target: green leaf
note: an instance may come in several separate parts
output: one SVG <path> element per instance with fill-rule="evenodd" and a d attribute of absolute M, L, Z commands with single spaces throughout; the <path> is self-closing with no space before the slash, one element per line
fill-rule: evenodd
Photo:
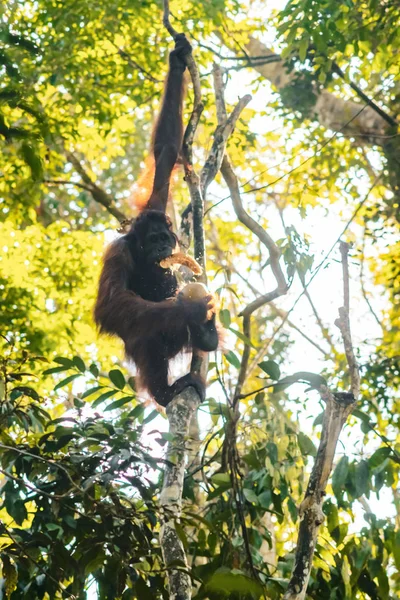
<path fill-rule="evenodd" d="M 271 360 L 270 360 L 259 362 L 258 365 L 263 371 L 269 375 L 271 379 L 275 380 L 279 380 L 280 376 L 280 370 L 279 366 L 275 361 Z"/>
<path fill-rule="evenodd" d="M 354 409 L 352 413 L 352 415 L 358 418 L 364 422 L 366 423 L 370 423 L 371 421 L 369 415 L 368 415 L 360 410 L 358 409 Z"/>
<path fill-rule="evenodd" d="M 125 386 L 125 378 L 122 372 L 118 369 L 112 369 L 114 370 L 110 370 L 108 376 L 111 381 L 118 389 L 123 390 Z"/>
<path fill-rule="evenodd" d="M 231 324 L 231 320 L 230 311 L 227 309 L 221 309 L 219 313 L 219 318 L 221 323 L 225 328 L 229 328 Z"/>
<path fill-rule="evenodd" d="M 89 368 L 89 370 L 96 379 L 99 375 L 99 370 L 98 366 L 94 363 L 92 363 Z"/>
<path fill-rule="evenodd" d="M 314 457 L 316 456 L 317 450 L 312 440 L 305 434 L 301 432 L 300 431 L 297 435 L 299 447 L 302 454 L 303 455 L 310 455 Z"/>
<path fill-rule="evenodd" d="M 228 484 L 229 486 L 231 485 L 231 481 L 230 476 L 228 473 L 217 473 L 211 477 L 211 480 L 214 485 L 217 486 Z"/>
<path fill-rule="evenodd" d="M 338 463 L 333 474 L 332 479 L 332 486 L 334 494 L 337 498 L 341 498 L 343 491 L 344 485 L 346 481 L 349 469 L 349 461 L 347 456 L 343 456 Z"/>
<path fill-rule="evenodd" d="M 256 494 L 253 490 L 247 488 L 243 488 L 243 494 L 247 501 L 251 503 L 258 504 L 258 498 Z"/>
<path fill-rule="evenodd" d="M 15 521 L 18 525 L 22 525 L 23 522 L 28 516 L 25 504 L 22 500 L 18 499 L 12 503 L 12 509 L 9 503 L 7 506 L 7 511 L 10 515 Z"/>
<path fill-rule="evenodd" d="M 219 496 L 223 494 L 223 493 L 231 488 L 231 484 L 226 483 L 217 487 L 209 493 L 207 497 L 207 501 L 210 501 Z"/>
<path fill-rule="evenodd" d="M 293 48 L 292 44 L 288 44 L 281 52 L 280 54 L 282 59 L 283 60 L 289 56 L 293 50 Z"/>
<path fill-rule="evenodd" d="M 331 500 L 326 501 L 323 506 L 323 511 L 327 516 L 327 524 L 328 530 L 331 535 L 334 530 L 339 527 L 339 516 L 337 506 L 331 502 Z M 334 539 L 336 539 L 333 535 Z"/>
<path fill-rule="evenodd" d="M 315 427 L 322 424 L 323 423 L 324 413 L 325 412 L 321 412 L 315 419 L 313 423 L 313 427 Z"/>
<path fill-rule="evenodd" d="M 264 490 L 258 497 L 258 503 L 262 508 L 267 509 L 270 507 L 271 503 L 271 491 L 269 490 Z"/>
<path fill-rule="evenodd" d="M 229 331 L 230 331 L 233 333 L 247 345 L 252 346 L 250 347 L 255 348 L 254 344 L 252 343 L 250 339 L 241 332 L 238 330 L 234 329 L 231 327 L 229 327 Z"/>
<path fill-rule="evenodd" d="M 369 482 L 369 468 L 367 460 L 362 460 L 356 465 L 354 481 L 356 490 L 357 497 L 370 493 L 369 492 L 370 487 Z"/>
<path fill-rule="evenodd" d="M 86 371 L 86 367 L 84 362 L 81 357 L 77 356 L 74 356 L 73 359 L 73 363 L 76 368 L 83 373 Z"/>
<path fill-rule="evenodd" d="M 56 373 L 63 372 L 69 370 L 70 367 L 68 366 L 61 366 L 57 367 L 53 367 L 43 371 L 43 375 L 50 375 Z"/>
<path fill-rule="evenodd" d="M 222 593 L 224 597 L 230 597 L 232 593 L 236 596 L 239 594 L 248 597 L 250 593 L 253 597 L 258 598 L 262 597 L 263 591 L 261 585 L 257 582 L 242 574 L 229 571 L 224 568 L 221 568 L 216 571 L 207 582 L 206 588 L 209 592 Z"/>
<path fill-rule="evenodd" d="M 369 467 L 372 469 L 374 469 L 381 465 L 386 459 L 390 457 L 391 453 L 391 449 L 388 447 L 381 447 L 372 454 L 368 461 Z"/>
<path fill-rule="evenodd" d="M 64 357 L 60 357 L 58 356 L 54 358 L 54 362 L 55 362 L 68 368 L 72 368 L 74 365 L 73 361 L 71 359 Z"/>
<path fill-rule="evenodd" d="M 160 414 L 157 410 L 153 410 L 143 421 L 143 425 L 144 425 L 150 422 Z"/>
<path fill-rule="evenodd" d="M 31 144 L 27 142 L 23 142 L 21 146 L 21 152 L 24 159 L 31 171 L 32 180 L 37 181 L 43 179 L 43 167 L 41 158 L 36 149 Z"/>
<path fill-rule="evenodd" d="M 39 394 L 33 388 L 26 386 L 17 386 L 13 388 L 12 393 L 16 392 L 20 392 L 22 394 L 20 395 L 25 395 L 33 399 L 38 401 L 40 398 Z"/>
<path fill-rule="evenodd" d="M 265 392 L 261 392 L 257 393 L 254 399 L 255 404 L 258 405 L 262 405 L 264 404 Z"/>
<path fill-rule="evenodd" d="M 54 391 L 55 391 L 67 385 L 74 380 L 79 377 L 81 377 L 81 375 L 79 372 L 78 374 L 74 374 L 68 377 L 61 381 L 54 387 Z"/>
<path fill-rule="evenodd" d="M 12 592 L 16 589 L 18 581 L 18 572 L 16 567 L 14 563 L 12 563 L 8 555 L 4 553 L 2 555 L 2 571 L 5 582 L 5 593 L 7 598 L 10 598 Z"/>
<path fill-rule="evenodd" d="M 82 392 L 81 398 L 84 399 L 97 392 L 105 388 L 105 386 L 96 386 L 92 388 L 90 388 L 83 393 Z"/>
<path fill-rule="evenodd" d="M 113 402 L 104 409 L 104 412 L 113 410 L 119 408 L 124 405 L 133 400 L 137 397 L 132 395 L 131 396 L 127 396 L 123 398 L 117 400 Z"/>
<path fill-rule="evenodd" d="M 307 37 L 303 37 L 300 41 L 299 46 L 299 57 L 302 63 L 303 62 L 304 62 L 306 58 L 307 54 L 307 50 L 309 45 L 309 40 Z"/>
<path fill-rule="evenodd" d="M 111 390 L 102 394 L 97 398 L 96 398 L 92 404 L 92 408 L 96 408 L 98 406 L 104 401 L 112 396 L 116 394 L 115 390 Z"/>
<path fill-rule="evenodd" d="M 106 558 L 105 554 L 103 550 L 99 550 L 98 554 L 85 565 L 85 575 L 88 575 L 93 572 L 102 567 L 103 563 L 105 562 Z"/>
<path fill-rule="evenodd" d="M 223 354 L 228 362 L 233 366 L 238 369 L 240 369 L 240 361 L 236 354 L 232 351 L 230 351 L 230 350 Z"/>
<path fill-rule="evenodd" d="M 132 411 L 130 412 L 128 416 L 131 418 L 137 419 L 140 420 L 143 416 L 145 409 L 144 405 L 142 404 L 138 404 L 138 405 L 134 407 Z"/>

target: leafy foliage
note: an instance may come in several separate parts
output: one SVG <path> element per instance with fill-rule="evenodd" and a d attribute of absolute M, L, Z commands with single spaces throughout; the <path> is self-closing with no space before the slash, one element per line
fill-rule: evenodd
<path fill-rule="evenodd" d="M 210 361 L 208 398 L 199 411 L 201 435 L 199 454 L 188 465 L 184 488 L 183 515 L 176 528 L 191 560 L 196 599 L 282 599 L 291 571 L 301 504 L 319 441 L 323 407 L 314 391 L 326 383 L 340 393 L 348 389 L 347 365 L 337 333 L 332 327 L 341 298 L 337 252 L 329 246 L 341 235 L 354 244 L 351 265 L 352 321 L 362 376 L 361 398 L 341 438 L 323 508 L 325 520 L 319 535 L 307 597 L 331 600 L 390 600 L 400 594 L 399 467 L 400 463 L 399 398 L 400 367 L 398 146 L 400 17 L 398 2 L 292 0 L 268 18 L 269 4 L 218 0 L 203 3 L 171 1 L 174 25 L 190 34 L 200 69 L 205 102 L 195 158 L 203 158 L 217 124 L 210 75 L 212 59 L 224 63 L 228 99 L 233 103 L 242 87 L 253 92 L 255 100 L 245 112 L 227 146 L 237 172 L 245 208 L 279 245 L 290 288 L 287 298 L 254 313 L 249 337 L 243 333 L 240 314 L 247 303 L 272 289 L 268 253 L 237 220 L 220 178 L 211 186 L 205 221 L 210 285 L 220 298 L 219 320 L 226 334 L 222 353 Z M 2 596 L 12 600 L 52 598 L 167 599 L 166 572 L 158 543 L 160 516 L 157 501 L 164 468 L 162 451 L 171 436 L 154 419 L 159 413 L 141 403 L 134 379 L 121 363 L 122 351 L 119 341 L 97 337 L 90 315 L 103 246 L 114 234 L 115 220 L 90 191 L 93 182 L 120 212 L 132 217 L 130 189 L 141 170 L 162 88 L 170 42 L 162 24 L 160 3 L 139 0 L 78 3 L 39 1 L 3 5 L 0 35 L 0 464 Z M 345 117 L 329 131 L 318 120 L 318 109 L 331 113 L 326 99 L 338 98 L 346 115 L 349 101 L 364 110 L 366 103 L 360 91 L 390 118 L 379 135 L 352 129 Z M 249 35 L 272 40 L 292 77 L 278 95 L 252 68 L 244 52 Z M 231 411 L 245 346 L 251 355 L 237 422 Z M 178 180 L 174 193 L 176 212 L 187 204 L 187 188 Z M 234 441 L 238 470 L 233 476 L 225 448 Z M 193 95 L 189 88 L 187 112 Z"/>

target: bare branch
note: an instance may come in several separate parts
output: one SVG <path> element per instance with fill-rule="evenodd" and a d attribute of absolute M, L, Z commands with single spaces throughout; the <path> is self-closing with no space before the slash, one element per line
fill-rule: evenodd
<path fill-rule="evenodd" d="M 143 68 L 140 64 L 135 61 L 129 53 L 125 50 L 116 46 L 119 56 L 125 60 L 131 67 L 138 70 L 143 76 L 143 77 L 147 79 L 153 83 L 162 83 L 162 81 L 154 77 L 150 72 Z"/>
<path fill-rule="evenodd" d="M 164 5 L 163 24 L 164 26 L 170 34 L 174 39 L 178 34 L 178 33 L 172 26 L 169 20 L 170 17 L 169 0 L 164 0 Z"/>
<path fill-rule="evenodd" d="M 342 257 L 343 283 L 344 306 L 339 309 L 339 317 L 335 322 L 341 333 L 344 345 L 348 365 L 350 373 L 351 385 L 351 392 L 357 400 L 360 392 L 360 380 L 359 367 L 356 360 L 352 341 L 350 323 L 350 283 L 348 262 L 349 244 L 340 241 L 340 249 Z"/>
<path fill-rule="evenodd" d="M 326 401 L 326 408 L 324 412 L 321 437 L 319 446 L 304 499 L 300 506 L 299 512 L 301 518 L 297 543 L 294 566 L 287 590 L 282 600 L 304 600 L 312 567 L 312 562 L 319 528 L 325 518 L 322 510 L 322 506 L 325 496 L 325 490 L 332 468 L 337 442 L 343 426 L 354 405 L 354 401 L 347 403 L 338 402 L 330 390 L 325 386 L 321 386 L 320 391 L 321 398 Z"/>
<path fill-rule="evenodd" d="M 91 192 L 91 188 L 87 185 L 77 182 L 65 180 L 56 180 L 47 179 L 43 180 L 43 182 L 49 185 L 71 185 L 85 190 Z"/>
<path fill-rule="evenodd" d="M 253 232 L 267 249 L 269 253 L 271 269 L 277 283 L 277 288 L 269 293 L 258 298 L 248 305 L 241 313 L 243 317 L 243 332 L 246 337 L 250 339 L 250 321 L 252 313 L 260 307 L 282 295 L 286 294 L 288 287 L 282 270 L 279 263 L 280 253 L 279 249 L 271 237 L 245 210 L 242 203 L 239 188 L 238 181 L 227 156 L 224 156 L 221 167 L 221 173 L 229 189 L 234 209 L 239 221 L 245 225 L 249 230 Z M 238 411 L 238 400 L 244 383 L 246 378 L 248 363 L 250 355 L 250 345 L 245 342 L 239 374 L 234 397 L 234 409 Z"/>
<path fill-rule="evenodd" d="M 203 205 L 208 187 L 220 169 L 224 154 L 227 141 L 229 137 L 233 132 L 238 119 L 242 111 L 251 99 L 251 95 L 247 95 L 240 99 L 228 119 L 226 117 L 226 110 L 223 92 L 222 70 L 218 65 L 214 65 L 213 71 L 214 77 L 214 83 L 217 111 L 218 125 L 214 133 L 214 141 L 210 152 L 202 169 L 200 176 L 200 187 L 203 199 Z M 192 147 L 194 132 L 201 114 L 198 110 L 203 110 L 203 106 L 200 102 L 197 111 L 195 106 L 185 133 L 183 144 L 183 154 L 185 163 L 187 162 L 190 167 L 186 173 L 186 179 L 190 189 L 190 183 L 193 178 L 192 153 Z M 193 209 L 193 196 L 192 203 L 188 205 L 182 215 L 181 231 L 180 236 L 186 239 L 190 239 L 190 214 Z"/>
<path fill-rule="evenodd" d="M 82 165 L 78 158 L 71 152 L 66 151 L 66 155 L 68 159 L 73 165 L 75 169 L 82 179 L 85 185 L 79 185 L 89 191 L 94 201 L 100 204 L 121 223 L 127 221 L 127 217 L 117 208 L 114 205 L 113 198 L 109 195 L 93 181 Z"/>
<path fill-rule="evenodd" d="M 213 75 L 214 89 L 216 101 L 217 121 L 218 125 L 222 125 L 225 121 L 227 117 L 227 113 L 226 108 L 224 94 L 224 88 L 223 77 L 224 71 L 220 65 L 214 62 L 213 67 Z"/>
<path fill-rule="evenodd" d="M 348 260 L 349 245 L 341 241 L 340 246 L 342 259 L 344 306 L 339 309 L 339 318 L 335 323 L 341 331 L 351 378 L 351 393 L 332 393 L 326 386 L 322 385 L 319 390 L 322 399 L 326 402 L 320 442 L 315 461 L 311 474 L 305 497 L 300 507 L 301 520 L 299 530 L 294 566 L 287 590 L 284 596 L 284 600 L 304 600 L 306 594 L 319 527 L 324 519 L 322 505 L 325 494 L 325 490 L 332 468 L 337 442 L 343 426 L 353 409 L 360 390 L 360 379 L 358 366 L 355 357 L 351 338 L 349 314 L 350 306 L 350 294 Z"/>
<path fill-rule="evenodd" d="M 288 288 L 285 277 L 279 263 L 280 251 L 272 238 L 259 223 L 252 218 L 245 210 L 242 203 L 237 179 L 228 158 L 225 155 L 221 167 L 221 172 L 229 189 L 234 209 L 239 221 L 257 236 L 260 241 L 269 251 L 271 268 L 277 283 L 277 290 L 266 295 L 263 303 L 260 298 L 254 302 L 258 303 L 249 311 L 253 312 L 260 306 L 286 293 Z M 244 311 L 249 312 L 247 307 Z"/>
<path fill-rule="evenodd" d="M 322 354 L 326 357 L 329 352 L 323 348 L 316 342 L 310 337 L 299 327 L 291 320 L 287 317 L 287 313 L 279 308 L 271 301 L 270 308 L 278 315 L 285 320 L 289 327 L 295 330 L 305 339 L 312 345 Z"/>
<path fill-rule="evenodd" d="M 214 134 L 214 141 L 209 155 L 201 172 L 200 179 L 204 197 L 209 184 L 213 180 L 220 169 L 224 156 L 226 144 L 227 140 L 233 132 L 237 121 L 241 113 L 245 107 L 251 100 L 251 95 L 244 95 L 238 102 L 228 119 L 220 123 Z M 222 116 L 222 104 L 219 106 L 220 116 Z M 215 97 L 218 98 L 218 93 Z"/>
<path fill-rule="evenodd" d="M 349 85 L 364 102 L 369 106 L 383 119 L 392 127 L 397 131 L 398 124 L 395 118 L 388 114 L 383 110 L 370 98 L 364 93 L 362 89 L 353 82 L 348 79 L 337 63 L 333 62 L 332 65 L 332 71 L 341 77 L 344 81 L 348 83 Z"/>
<path fill-rule="evenodd" d="M 195 108 L 201 104 L 201 93 L 200 80 L 197 65 L 192 55 L 188 55 L 186 58 L 186 63 L 188 67 L 191 77 L 193 85 L 194 93 L 194 104 Z M 178 31 L 174 29 L 169 20 L 170 16 L 169 4 L 169 0 L 164 0 L 163 2 L 164 6 L 163 23 L 164 26 L 173 38 L 175 40 L 176 36 L 178 35 Z"/>
<path fill-rule="evenodd" d="M 363 239 L 361 253 L 360 264 L 361 262 L 360 275 L 360 282 L 362 294 L 367 305 L 372 315 L 380 328 L 382 328 L 382 322 L 378 317 L 368 297 L 367 291 L 365 287 L 364 276 L 365 256 L 366 234 L 366 227 L 364 227 Z"/>

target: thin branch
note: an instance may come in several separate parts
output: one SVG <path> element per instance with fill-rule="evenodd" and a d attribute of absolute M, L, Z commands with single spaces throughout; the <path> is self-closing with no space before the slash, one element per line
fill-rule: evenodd
<path fill-rule="evenodd" d="M 363 105 L 357 113 L 352 116 L 341 128 L 334 132 L 334 134 L 324 142 L 321 145 L 316 151 L 316 152 L 285 173 L 269 183 L 256 187 L 250 189 L 243 192 L 245 194 L 263 190 L 273 186 L 280 181 L 294 172 L 300 169 L 311 160 L 320 154 L 323 149 L 327 146 L 349 126 L 367 107 L 367 105 Z"/>
<path fill-rule="evenodd" d="M 276 54 L 272 54 L 269 56 L 262 55 L 256 56 L 250 56 L 245 54 L 242 56 L 226 56 L 207 45 L 203 43 L 198 42 L 199 47 L 203 48 L 211 52 L 221 60 L 228 61 L 243 61 L 247 62 L 249 66 L 257 66 L 274 62 L 281 62 L 282 60 L 281 56 Z"/>
<path fill-rule="evenodd" d="M 67 159 L 71 162 L 82 179 L 86 188 L 90 193 L 94 201 L 100 204 L 121 223 L 127 221 L 127 217 L 117 208 L 114 205 L 113 198 L 109 195 L 94 182 L 84 168 L 79 160 L 74 154 L 73 152 L 66 151 Z"/>
<path fill-rule="evenodd" d="M 200 80 L 197 65 L 192 55 L 186 56 L 186 63 L 188 67 L 191 77 L 193 85 L 194 93 L 194 106 L 196 107 L 201 104 L 201 93 Z M 170 17 L 169 0 L 163 0 L 164 9 L 163 18 L 163 24 L 174 40 L 178 34 L 178 31 L 174 29 L 170 22 Z"/>
<path fill-rule="evenodd" d="M 271 269 L 277 283 L 277 289 L 257 299 L 242 311 L 242 315 L 249 315 L 262 305 L 286 293 L 288 289 L 287 283 L 279 262 L 280 256 L 280 250 L 266 230 L 246 212 L 242 203 L 237 179 L 228 158 L 225 156 L 222 163 L 221 172 L 230 192 L 234 209 L 239 221 L 255 234 L 260 241 L 267 249 L 269 253 Z"/>
<path fill-rule="evenodd" d="M 133 60 L 130 54 L 125 50 L 114 45 L 117 49 L 119 56 L 125 60 L 130 66 L 136 69 L 147 79 L 153 83 L 162 83 L 162 81 L 156 78 L 148 71 L 143 68 L 140 64 Z"/>
<path fill-rule="evenodd" d="M 272 238 L 244 209 L 240 194 L 238 181 L 227 156 L 224 156 L 221 167 L 221 173 L 229 189 L 234 209 L 239 221 L 252 231 L 269 252 L 271 269 L 275 278 L 277 285 L 276 289 L 249 304 L 242 312 L 243 320 L 243 332 L 245 337 L 250 340 L 251 336 L 251 317 L 253 312 L 261 306 L 286 293 L 288 288 L 284 275 L 279 263 L 280 252 Z M 233 488 L 235 491 L 239 484 L 237 480 L 240 475 L 240 462 L 236 444 L 237 430 L 237 424 L 240 417 L 240 394 L 246 379 L 250 353 L 250 343 L 245 342 L 237 381 L 232 404 L 232 412 L 231 417 L 226 426 L 226 432 L 222 456 L 222 468 L 229 468 Z M 235 492 L 235 497 L 250 569 L 254 576 L 258 578 L 253 562 L 250 549 L 246 543 L 247 535 L 246 524 L 241 510 L 239 494 Z"/>
<path fill-rule="evenodd" d="M 360 272 L 360 283 L 363 297 L 368 306 L 369 310 L 380 328 L 382 329 L 382 324 L 376 313 L 373 308 L 371 303 L 368 297 L 367 292 L 365 288 L 364 277 L 365 254 L 366 232 L 366 227 L 364 227 L 363 239 L 361 253 L 361 257 L 360 261 L 361 265 Z"/>
<path fill-rule="evenodd" d="M 169 20 L 170 16 L 169 0 L 163 0 L 164 9 L 163 20 L 163 25 L 174 39 L 175 39 L 178 34 L 178 33 L 172 26 Z"/>
<path fill-rule="evenodd" d="M 57 462 L 29 452 L 20 448 L 3 444 L 0 443 L 0 448 L 12 451 L 24 456 L 29 456 L 35 459 L 35 460 L 39 460 L 47 464 L 60 470 L 65 474 L 72 485 L 76 490 L 83 494 L 89 495 L 88 492 L 79 487 L 74 481 L 71 476 L 67 468 Z M 91 500 L 95 500 L 92 497 Z"/>
<path fill-rule="evenodd" d="M 42 181 L 47 184 L 56 185 L 71 185 L 85 190 L 89 192 L 91 192 L 91 188 L 87 185 L 77 182 L 65 180 L 56 180 L 46 179 Z"/>
<path fill-rule="evenodd" d="M 60 500 L 66 498 L 71 494 L 71 490 L 69 490 L 63 494 L 51 494 L 40 489 L 30 484 L 22 478 L 12 475 L 8 472 L 0 468 L 0 473 L 4 475 L 5 477 L 14 481 L 21 484 L 32 491 L 33 491 L 39 495 L 45 496 L 51 499 L 56 500 Z"/>
<path fill-rule="evenodd" d="M 332 469 L 337 443 L 343 426 L 348 416 L 353 409 L 354 403 L 341 403 L 337 401 L 333 393 L 325 386 L 321 386 L 319 390 L 321 397 L 326 403 L 323 420 L 320 442 L 304 499 L 300 506 L 300 523 L 294 565 L 290 580 L 283 600 L 304 600 L 306 595 L 319 528 L 324 520 L 324 514 L 322 510 L 322 506 L 325 496 L 325 490 Z"/>
<path fill-rule="evenodd" d="M 348 262 L 349 244 L 341 241 L 340 248 L 342 259 L 343 281 L 343 287 L 344 305 L 339 310 L 339 317 L 335 322 L 341 333 L 344 345 L 348 365 L 350 373 L 351 385 L 351 391 L 355 399 L 359 398 L 360 388 L 360 378 L 359 367 L 355 357 L 351 334 L 350 321 L 350 283 Z"/>
<path fill-rule="evenodd" d="M 251 100 L 251 95 L 246 95 L 241 98 L 228 118 L 226 120 L 226 111 L 223 96 L 218 90 L 218 86 L 222 86 L 222 73 L 221 69 L 218 65 L 214 65 L 214 84 L 216 91 L 216 100 L 217 108 L 218 126 L 214 134 L 214 141 L 210 152 L 201 173 L 200 179 L 204 197 L 205 197 L 208 186 L 220 169 L 224 155 L 227 141 L 233 132 L 240 114 Z"/>
<path fill-rule="evenodd" d="M 330 347 L 331 351 L 334 356 L 335 352 L 335 347 L 331 336 L 327 328 L 323 323 L 315 305 L 307 288 L 304 275 L 298 267 L 296 262 L 296 271 L 299 277 L 303 290 L 304 295 L 309 303 L 317 323 L 321 331 L 322 336 L 328 343 Z M 283 212 L 283 210 L 277 205 L 278 210 L 283 227 L 290 240 L 290 231 L 286 224 Z"/>
<path fill-rule="evenodd" d="M 371 99 L 364 93 L 362 89 L 346 77 L 346 76 L 337 63 L 333 62 L 332 65 L 332 71 L 338 75 L 355 91 L 358 96 L 392 127 L 394 127 L 397 131 L 398 124 L 395 118 L 388 114 L 382 109 Z"/>
<path fill-rule="evenodd" d="M 218 257 L 220 264 L 226 263 L 226 268 L 237 275 L 248 287 L 255 296 L 258 297 L 259 292 L 243 274 L 234 265 L 226 256 L 222 250 L 218 245 L 215 229 L 212 226 L 212 220 L 210 223 L 212 234 L 213 250 Z M 269 305 L 272 311 L 281 318 L 288 326 L 296 331 L 307 341 L 312 345 L 326 358 L 329 352 L 326 350 L 311 338 L 298 326 L 291 320 L 288 317 L 287 313 L 278 307 L 271 301 Z M 251 363 L 248 368 L 247 375 L 255 368 L 259 359 L 255 363 Z M 265 354 L 264 344 L 261 350 L 261 355 Z M 271 340 L 267 340 L 269 345 Z M 258 350 L 257 355 L 258 357 L 259 352 Z"/>
<path fill-rule="evenodd" d="M 15 545 L 20 551 L 22 556 L 24 556 L 33 564 L 38 568 L 38 570 L 55 584 L 61 593 L 63 597 L 71 598 L 72 600 L 76 600 L 76 596 L 68 592 L 66 587 L 59 581 L 50 574 L 48 569 L 46 569 L 26 551 L 24 545 L 20 544 L 18 540 L 12 535 L 9 528 L 6 528 L 3 523 L 0 529 L 0 533 L 5 534 L 10 538 Z"/>
<path fill-rule="evenodd" d="M 366 203 L 375 186 L 377 185 L 383 174 L 381 173 L 375 178 L 365 196 L 359 203 L 353 213 L 336 239 L 330 248 L 313 271 L 310 278 L 306 283 L 305 289 L 308 289 L 312 282 L 318 274 L 323 266 L 329 258 L 341 237 L 344 235 L 363 207 Z M 298 296 L 287 313 L 288 317 L 292 313 L 299 302 L 305 293 L 304 289 Z"/>
<path fill-rule="evenodd" d="M 283 600 L 305 600 L 319 528 L 324 520 L 324 514 L 322 508 L 326 487 L 332 468 L 337 443 L 343 426 L 354 407 L 359 394 L 360 386 L 359 370 L 355 357 L 351 338 L 349 314 L 350 308 L 350 293 L 348 261 L 349 244 L 341 242 L 340 247 L 342 258 L 344 306 L 339 309 L 339 318 L 335 323 L 339 328 L 341 332 L 350 373 L 351 385 L 351 393 L 333 393 L 324 385 L 320 385 L 319 392 L 322 400 L 326 401 L 326 406 L 323 417 L 321 437 L 319 446 L 304 499 L 300 507 L 301 520 L 300 524 L 293 571 Z"/>
<path fill-rule="evenodd" d="M 326 358 L 329 352 L 323 348 L 316 342 L 311 338 L 299 327 L 291 320 L 287 318 L 287 313 L 279 308 L 272 302 L 270 304 L 271 309 L 275 311 L 279 316 L 287 322 L 288 326 L 296 331 L 306 340 L 318 350 L 322 354 L 323 354 Z"/>
<path fill-rule="evenodd" d="M 214 88 L 216 101 L 218 125 L 214 133 L 214 139 L 211 150 L 201 171 L 200 178 L 200 186 L 203 199 L 203 205 L 208 186 L 213 180 L 220 169 L 224 154 L 227 141 L 233 132 L 240 114 L 251 99 L 251 95 L 246 95 L 240 99 L 228 119 L 223 94 L 222 68 L 218 65 L 214 64 L 213 68 L 214 82 Z M 190 213 L 194 210 L 192 201 L 186 208 L 182 214 L 181 234 L 183 238 L 190 237 Z M 185 133 L 183 147 L 183 152 L 188 158 L 188 163 L 192 166 L 192 155 L 191 150 L 193 138 L 191 131 L 192 126 L 190 121 Z"/>

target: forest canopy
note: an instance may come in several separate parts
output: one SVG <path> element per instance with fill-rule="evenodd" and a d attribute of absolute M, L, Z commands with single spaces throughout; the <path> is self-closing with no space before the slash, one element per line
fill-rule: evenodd
<path fill-rule="evenodd" d="M 0 13 L 0 599 L 150 599 L 393 600 L 400 595 L 400 394 L 400 77 L 400 5 L 386 0 L 241 0 L 182 1 L 114 0 L 91 2 L 5 0 Z M 216 299 L 221 345 L 202 362 L 208 387 L 202 403 L 190 387 L 164 410 L 139 388 L 134 364 L 125 359 L 121 339 L 99 335 L 92 317 L 104 250 L 138 214 L 138 199 L 149 158 L 152 132 L 161 104 L 174 32 L 185 33 L 194 51 L 187 71 L 183 118 L 187 134 L 175 174 L 168 212 L 183 249 L 205 265 L 203 280 Z M 172 380 L 194 368 L 187 352 L 171 366 Z M 188 275 L 183 268 L 177 276 L 186 282 Z"/>

